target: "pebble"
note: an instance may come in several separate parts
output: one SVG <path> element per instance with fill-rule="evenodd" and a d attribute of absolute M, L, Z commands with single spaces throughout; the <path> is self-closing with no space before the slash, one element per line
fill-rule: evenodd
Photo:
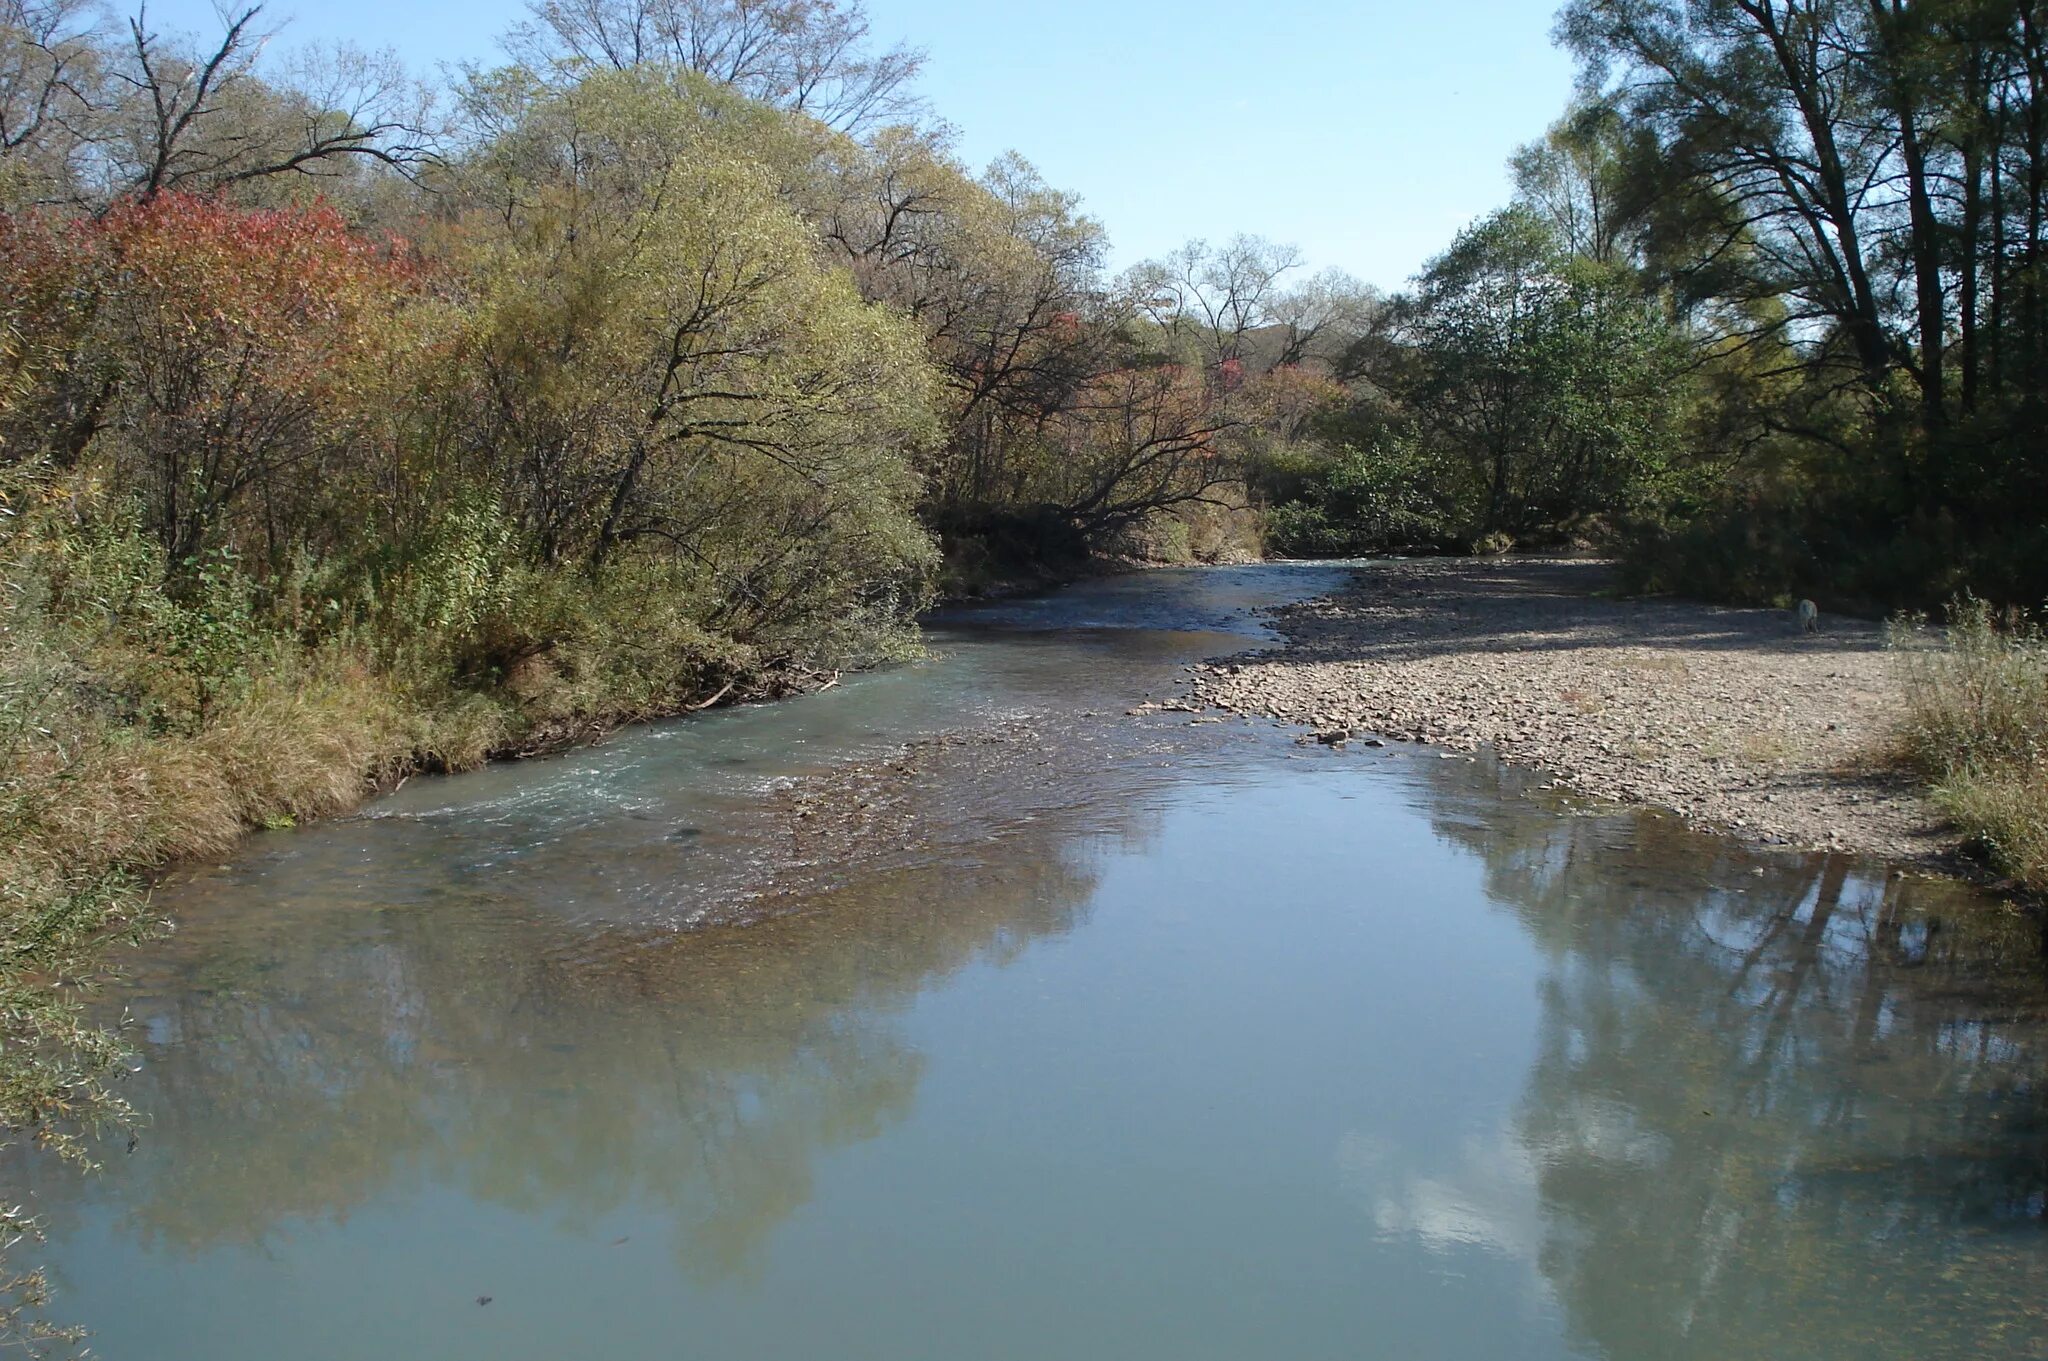
<path fill-rule="evenodd" d="M 1193 699 L 1229 711 L 1304 724 L 1319 743 L 1331 732 L 1377 734 L 1371 740 L 1437 742 L 1447 759 L 1487 745 L 1509 763 L 1542 765 L 1566 788 L 1660 807 L 1773 844 L 1830 847 L 1903 860 L 1935 856 L 1946 848 L 1932 813 L 1909 787 L 1870 777 L 1899 697 L 1879 626 L 1843 619 L 1820 640 L 1800 636 L 1782 611 L 1725 609 L 1666 599 L 1619 601 L 1597 595 L 1610 576 L 1605 565 L 1591 561 L 1438 559 L 1374 565 L 1345 594 L 1277 612 L 1276 624 L 1290 640 L 1286 649 L 1209 666 L 1193 675 Z"/>

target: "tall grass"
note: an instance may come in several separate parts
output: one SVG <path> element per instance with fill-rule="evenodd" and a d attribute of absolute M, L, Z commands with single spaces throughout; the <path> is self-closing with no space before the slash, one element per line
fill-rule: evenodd
<path fill-rule="evenodd" d="M 1984 602 L 1967 597 L 1951 607 L 1946 642 L 1934 643 L 1910 621 L 1893 629 L 1892 640 L 1905 688 L 1905 709 L 1897 730 L 1900 759 L 1929 785 L 1934 800 L 2002 872 L 2033 893 L 2048 893 L 2048 640 L 2038 627 L 2017 619 L 1999 620 Z"/>

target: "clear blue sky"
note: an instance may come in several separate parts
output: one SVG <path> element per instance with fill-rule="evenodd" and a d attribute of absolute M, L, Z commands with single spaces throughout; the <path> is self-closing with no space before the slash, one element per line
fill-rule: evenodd
<path fill-rule="evenodd" d="M 961 130 L 963 154 L 977 164 L 1016 148 L 1108 226 L 1118 266 L 1163 253 L 1191 236 L 1220 239 L 1242 230 L 1300 246 L 1314 267 L 1336 265 L 1384 288 L 1398 287 L 1460 227 L 1507 198 L 1505 158 L 1558 115 L 1571 89 L 1571 62 L 1548 41 L 1556 0 L 1369 0 L 1316 4 L 1217 3 L 1211 0 L 1056 0 L 991 6 L 971 0 L 867 0 L 875 35 L 927 48 L 930 59 L 920 87 L 941 115 Z M 292 17 L 283 39 L 347 39 L 372 48 L 393 47 L 415 68 L 496 56 L 495 38 L 525 13 L 520 0 L 269 0 L 268 18 Z M 149 10 L 158 28 L 218 33 L 211 0 L 156 0 Z"/>

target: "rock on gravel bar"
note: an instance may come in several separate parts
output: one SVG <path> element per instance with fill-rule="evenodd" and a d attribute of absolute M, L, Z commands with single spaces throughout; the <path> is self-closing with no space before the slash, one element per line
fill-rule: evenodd
<path fill-rule="evenodd" d="M 1654 807 L 1755 840 L 1910 861 L 1939 860 L 1953 847 L 1938 818 L 1909 783 L 1888 774 L 1877 759 L 1900 698 L 1879 625 L 1823 616 L 1820 633 L 1803 633 L 1789 612 L 1724 608 L 1677 600 L 1611 598 L 1611 569 L 1593 561 L 1505 558 L 1386 562 L 1364 568 L 1345 592 L 1278 611 L 1275 621 L 1290 645 L 1196 669 L 1194 699 L 1226 710 L 1304 724 L 1326 734 L 1341 730 L 1470 751 L 1485 743 L 1506 761 L 1547 768 L 1563 785 L 1598 799 Z"/>

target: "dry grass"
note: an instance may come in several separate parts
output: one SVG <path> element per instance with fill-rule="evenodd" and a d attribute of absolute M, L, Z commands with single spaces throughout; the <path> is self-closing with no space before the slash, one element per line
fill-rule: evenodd
<path fill-rule="evenodd" d="M 1929 785 L 1933 799 L 2001 871 L 2033 893 L 2048 893 L 2048 640 L 2035 628 L 2009 620 L 2001 628 L 1981 602 L 1965 601 L 1955 607 L 1946 643 L 1937 644 L 1910 623 L 1895 628 L 1891 639 L 1905 680 L 1906 706 L 1895 736 L 1895 757 Z"/>
<path fill-rule="evenodd" d="M 1790 745 L 1783 733 L 1774 729 L 1764 729 L 1744 734 L 1739 744 L 1739 754 L 1742 760 L 1754 765 L 1772 767 L 1782 764 L 1790 753 Z"/>
<path fill-rule="evenodd" d="M 451 705 L 445 723 L 409 712 L 400 696 L 364 667 L 317 665 L 283 669 L 254 681 L 247 694 L 194 733 L 157 735 L 75 719 L 66 732 L 45 731 L 43 741 L 7 753 L 7 826 L 12 848 L 0 865 L 0 883 L 19 877 L 21 862 L 41 862 L 73 876 L 115 868 L 146 869 L 184 857 L 217 854 L 233 846 L 247 830 L 329 816 L 351 809 L 379 785 L 426 759 L 450 769 L 478 764 L 504 737 L 503 710 L 487 704 Z"/>
<path fill-rule="evenodd" d="M 2005 872 L 2034 894 L 2048 894 L 2048 776 L 2037 770 L 2029 774 L 1995 772 L 1962 774 L 1942 782 L 1934 791 L 1937 803 L 1956 820 Z"/>

